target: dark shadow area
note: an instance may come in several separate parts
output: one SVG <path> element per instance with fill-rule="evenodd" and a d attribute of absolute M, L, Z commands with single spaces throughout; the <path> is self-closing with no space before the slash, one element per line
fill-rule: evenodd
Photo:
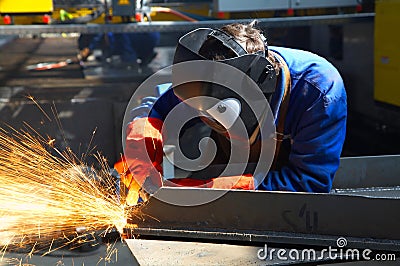
<path fill-rule="evenodd" d="M 350 112 L 348 118 L 346 139 L 342 154 L 343 157 L 352 156 L 366 156 L 379 155 L 400 154 L 400 128 L 396 128 L 392 126 L 389 126 L 365 116 L 365 115 Z"/>

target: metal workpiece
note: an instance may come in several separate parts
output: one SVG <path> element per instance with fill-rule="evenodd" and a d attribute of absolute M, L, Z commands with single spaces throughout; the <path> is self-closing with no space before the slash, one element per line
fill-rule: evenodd
<path fill-rule="evenodd" d="M 0 35 L 7 35 L 11 34 L 24 35 L 28 36 L 49 33 L 53 34 L 70 33 L 102 33 L 113 32 L 117 33 L 126 32 L 185 32 L 202 27 L 220 27 L 227 24 L 234 23 L 249 23 L 254 19 L 239 19 L 237 20 L 213 20 L 193 22 L 179 21 L 162 21 L 144 22 L 120 24 L 71 24 L 49 25 L 12 25 L 0 26 Z M 257 19 L 259 27 L 282 27 L 305 26 L 324 24 L 331 25 L 337 25 L 350 23 L 354 23 L 373 20 L 375 13 L 360 13 L 358 14 L 324 15 L 318 16 L 289 17 L 271 18 L 263 18 Z"/>
<path fill-rule="evenodd" d="M 370 156 L 348 157 L 341 158 L 339 168 L 335 176 L 331 193 L 335 193 L 345 195 L 362 196 L 372 198 L 383 198 L 400 199 L 400 181 L 398 177 L 400 176 L 400 155 L 382 155 L 380 156 Z"/>
<path fill-rule="evenodd" d="M 172 188 L 163 187 L 140 209 L 141 217 L 132 217 L 132 222 L 140 226 L 133 231 L 134 234 L 195 239 L 207 239 L 233 241 L 244 241 L 256 243 L 264 242 L 297 245 L 335 246 L 335 241 L 341 237 L 345 237 L 347 241 L 347 247 L 400 251 L 400 215 L 398 211 L 400 207 L 400 200 L 391 198 L 373 198 L 359 195 L 279 192 L 231 190 L 226 192 L 223 196 L 206 204 L 191 207 L 170 205 L 164 201 L 173 201 L 177 199 L 209 197 L 222 192 L 216 189 Z"/>
<path fill-rule="evenodd" d="M 379 156 L 369 156 L 347 157 L 340 158 L 340 165 L 338 171 L 336 172 L 333 184 L 333 189 L 356 189 L 367 188 L 371 191 L 371 188 L 387 188 L 391 190 L 398 190 L 395 188 L 400 186 L 400 155 L 383 155 Z"/>
<path fill-rule="evenodd" d="M 305 258 L 301 260 L 287 259 L 278 258 L 277 253 L 265 254 L 264 249 L 277 249 L 274 247 L 262 245 L 260 246 L 252 246 L 236 244 L 208 243 L 184 241 L 176 241 L 133 239 L 127 239 L 126 242 L 128 246 L 135 258 L 141 266 L 150 265 L 172 265 L 176 266 L 193 265 L 264 265 L 292 265 L 306 264 L 318 261 L 318 263 L 331 262 L 333 261 L 326 256 L 324 256 L 318 249 L 315 253 L 315 259 L 311 258 Z M 288 253 L 290 249 L 284 249 Z M 301 254 L 302 250 L 296 250 Z M 148 254 L 158 254 L 154 256 Z"/>
<path fill-rule="evenodd" d="M 222 266 L 227 265 L 258 265 L 262 266 L 271 265 L 322 265 L 326 264 L 337 265 L 349 264 L 363 266 L 368 265 L 372 266 L 387 265 L 398 265 L 394 253 L 388 253 L 391 259 L 385 262 L 372 260 L 368 261 L 367 255 L 368 251 L 358 257 L 354 254 L 359 254 L 355 250 L 348 249 L 353 252 L 334 253 L 328 254 L 327 249 L 309 248 L 303 248 L 285 247 L 266 244 L 253 246 L 241 244 L 209 243 L 200 242 L 182 241 L 143 239 L 127 239 L 126 243 L 140 266 L 170 265 L 178 266 L 195 265 L 218 265 Z M 148 254 L 157 254 L 156 256 Z"/>
<path fill-rule="evenodd" d="M 257 258 L 257 247 L 234 245 L 193 242 L 163 241 L 157 240 L 126 239 L 126 241 L 133 254 L 140 265 L 197 265 L 265 265 L 265 263 Z M 155 256 L 152 254 L 158 254 Z"/>

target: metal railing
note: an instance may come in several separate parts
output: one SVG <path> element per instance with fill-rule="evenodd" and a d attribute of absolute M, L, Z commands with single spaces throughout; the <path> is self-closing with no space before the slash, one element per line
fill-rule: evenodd
<path fill-rule="evenodd" d="M 125 32 L 186 32 L 201 27 L 218 27 L 235 22 L 244 23 L 248 23 L 254 19 L 241 19 L 239 20 L 214 20 L 193 22 L 179 21 L 162 21 L 144 22 L 120 24 L 73 24 L 51 25 L 12 25 L 0 26 L 0 35 L 13 35 L 28 36 L 44 34 L 81 33 L 99 33 L 114 32 L 118 33 Z M 281 27 L 308 26 L 320 24 L 336 25 L 374 20 L 375 13 L 360 13 L 358 14 L 326 15 L 316 16 L 265 18 L 257 19 L 259 27 Z"/>

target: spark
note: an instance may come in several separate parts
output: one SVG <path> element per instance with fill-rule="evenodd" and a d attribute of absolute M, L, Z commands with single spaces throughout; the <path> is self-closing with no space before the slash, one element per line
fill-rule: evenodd
<path fill-rule="evenodd" d="M 105 257 L 100 257 L 100 258 L 95 266 L 100 265 L 100 262 L 104 261 L 106 265 L 107 264 L 112 263 L 116 261 L 118 261 L 118 250 L 115 246 L 117 242 L 115 241 L 116 242 L 107 243 L 106 246 L 106 253 Z"/>
<path fill-rule="evenodd" d="M 84 164 L 69 149 L 61 151 L 54 147 L 54 140 L 42 137 L 28 127 L 22 130 L 11 129 L 7 131 L 0 127 L 0 252 L 4 252 L 14 249 L 30 249 L 27 254 L 32 255 L 40 251 L 45 255 L 53 251 L 71 244 L 81 244 L 87 242 L 91 238 L 83 236 L 95 232 L 100 235 L 108 233 L 116 228 L 121 235 L 127 224 L 128 217 L 132 215 L 133 209 L 125 205 L 125 199 L 116 193 L 115 186 L 115 179 L 109 174 L 107 162 L 100 154 L 95 155 L 100 166 L 100 170 Z"/>
<path fill-rule="evenodd" d="M 52 112 L 57 124 L 60 131 L 61 132 L 64 143 L 68 145 L 68 143 L 64 132 L 65 132 L 64 130 L 59 116 L 58 113 L 55 103 L 53 101 L 53 105 L 51 107 Z"/>
<path fill-rule="evenodd" d="M 34 98 L 33 96 L 29 95 L 25 96 L 34 103 L 38 108 L 45 116 L 50 122 L 52 121 L 48 114 L 45 111 Z"/>

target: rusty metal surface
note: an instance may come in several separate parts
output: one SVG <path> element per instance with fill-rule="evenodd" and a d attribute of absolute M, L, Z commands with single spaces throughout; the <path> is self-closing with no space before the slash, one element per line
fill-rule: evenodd
<path fill-rule="evenodd" d="M 165 200 L 171 199 L 200 198 L 220 191 L 208 189 L 178 188 L 161 188 L 142 210 L 143 216 L 133 218 L 134 222 L 140 225 L 139 231 L 133 231 L 144 235 L 148 234 L 161 236 L 165 234 L 177 237 L 190 237 L 224 239 L 246 241 L 269 241 L 279 243 L 311 245 L 333 245 L 335 240 L 339 237 L 347 237 L 349 247 L 367 247 L 374 249 L 400 250 L 400 229 L 398 225 L 400 221 L 400 200 L 388 198 L 375 198 L 359 196 L 331 194 L 249 191 L 229 191 L 223 196 L 212 202 L 198 206 L 189 207 L 177 206 L 166 203 L 157 199 L 158 196 Z"/>

